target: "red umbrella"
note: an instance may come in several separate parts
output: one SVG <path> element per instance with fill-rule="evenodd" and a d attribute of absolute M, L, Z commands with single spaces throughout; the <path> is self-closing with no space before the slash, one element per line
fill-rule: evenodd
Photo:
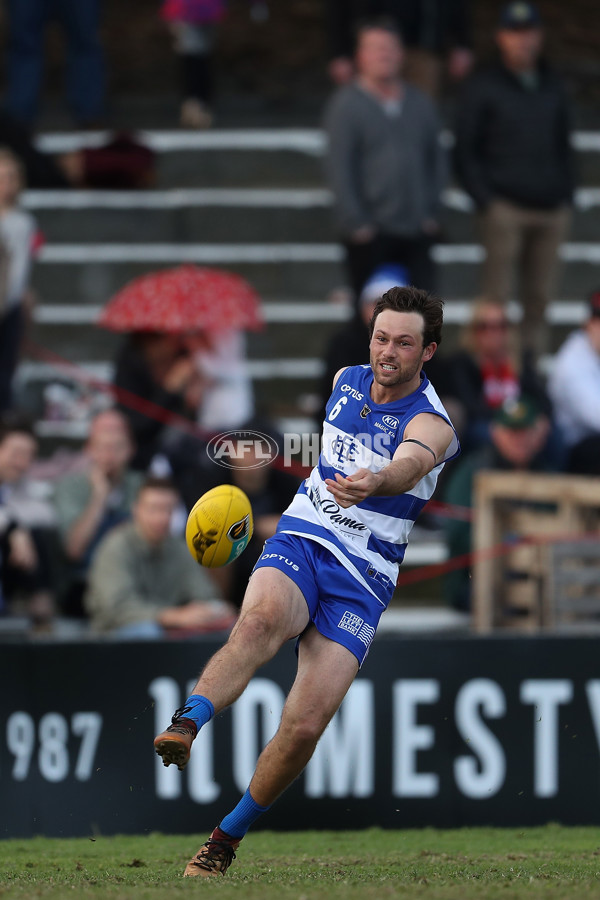
<path fill-rule="evenodd" d="M 181 333 L 203 330 L 214 332 L 230 328 L 257 330 L 264 325 L 258 293 L 242 278 L 233 273 L 190 265 L 183 265 L 178 268 L 151 273 L 134 279 L 121 290 L 108 302 L 98 321 L 99 325 L 115 331 L 149 331 Z"/>

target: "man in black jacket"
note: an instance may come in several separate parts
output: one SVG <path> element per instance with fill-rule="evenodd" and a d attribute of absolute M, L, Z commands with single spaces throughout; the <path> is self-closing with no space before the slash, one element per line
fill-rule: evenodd
<path fill-rule="evenodd" d="M 354 33 L 359 22 L 379 16 L 389 17 L 402 36 L 406 52 L 406 79 L 435 98 L 439 94 L 443 59 L 446 55 L 448 76 L 457 82 L 468 74 L 473 61 L 471 46 L 470 22 L 467 0 L 326 0 L 328 38 L 330 57 L 329 72 L 333 81 L 338 84 L 348 83 L 354 75 L 353 57 L 354 47 Z"/>
<path fill-rule="evenodd" d="M 558 249 L 568 229 L 573 188 L 573 175 L 569 132 L 570 109 L 562 83 L 554 71 L 541 59 L 543 35 L 539 13 L 535 5 L 524 2 L 513 2 L 503 7 L 496 36 L 500 59 L 496 64 L 473 75 L 467 84 L 459 107 L 456 134 L 456 161 L 458 175 L 477 206 L 482 240 L 487 253 L 482 275 L 482 292 L 487 299 L 502 303 L 509 299 L 516 266 L 519 274 L 519 299 L 523 308 L 523 325 L 521 332 L 525 349 L 536 355 L 548 349 L 544 318 L 545 308 L 556 281 Z"/>

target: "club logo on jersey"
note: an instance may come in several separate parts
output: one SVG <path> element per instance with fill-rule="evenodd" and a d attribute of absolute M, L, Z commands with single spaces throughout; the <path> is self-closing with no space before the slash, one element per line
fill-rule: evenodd
<path fill-rule="evenodd" d="M 360 417 L 364 419 L 371 411 L 370 407 L 365 403 L 360 413 Z"/>
<path fill-rule="evenodd" d="M 237 541 L 248 536 L 249 534 L 250 516 L 246 515 L 244 518 L 231 525 L 227 532 L 227 537 L 232 541 Z"/>

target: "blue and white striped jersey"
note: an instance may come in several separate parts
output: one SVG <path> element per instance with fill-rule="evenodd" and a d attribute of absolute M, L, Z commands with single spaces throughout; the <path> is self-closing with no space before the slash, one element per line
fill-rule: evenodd
<path fill-rule="evenodd" d="M 420 387 L 410 395 L 395 402 L 377 405 L 369 398 L 373 375 L 370 365 L 349 367 L 340 376 L 327 404 L 321 451 L 317 465 L 303 483 L 279 523 L 277 531 L 304 536 L 328 548 L 385 607 L 391 599 L 411 529 L 419 513 L 431 497 L 443 464 L 458 455 L 460 449 L 456 433 L 444 459 L 409 492 L 393 496 L 373 496 L 347 509 L 340 507 L 324 483 L 325 478 L 334 479 L 336 471 L 347 476 L 363 468 L 376 472 L 389 465 L 409 423 L 416 415 L 426 412 L 436 414 L 452 424 L 435 390 L 423 372 Z"/>

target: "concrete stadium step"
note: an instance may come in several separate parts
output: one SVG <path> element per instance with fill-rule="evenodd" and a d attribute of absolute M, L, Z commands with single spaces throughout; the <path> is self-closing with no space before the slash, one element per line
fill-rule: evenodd
<path fill-rule="evenodd" d="M 320 188 L 295 189 L 172 189 L 168 191 L 31 191 L 24 194 L 24 206 L 33 213 L 43 233 L 56 242 L 95 243 L 101 241 L 114 242 L 163 242 L 176 243 L 207 239 L 213 242 L 246 242 L 287 240 L 310 242 L 335 240 L 330 192 Z"/>
<path fill-rule="evenodd" d="M 146 191 L 29 191 L 24 193 L 24 206 L 35 215 L 43 232 L 58 242 L 141 241 L 184 242 L 210 236 L 211 242 L 246 242 L 264 240 L 331 241 L 337 238 L 333 215 L 331 191 L 322 188 L 195 188 Z M 464 191 L 450 187 L 443 193 L 442 230 L 456 242 L 473 242 L 477 237 L 472 203 Z M 571 241 L 593 241 L 598 235 L 600 220 L 600 188 L 580 188 L 576 194 L 575 212 L 570 237 Z"/>
<path fill-rule="evenodd" d="M 65 299 L 74 296 L 84 303 L 103 304 L 130 280 L 152 270 L 174 266 L 184 262 L 193 262 L 205 266 L 214 266 L 235 272 L 248 280 L 263 298 L 304 295 L 309 298 L 323 300 L 331 290 L 345 283 L 345 278 L 340 255 L 337 250 L 321 254 L 321 259 L 308 256 L 304 250 L 288 253 L 288 245 L 260 247 L 258 253 L 244 251 L 245 245 L 235 255 L 229 252 L 221 252 L 221 246 L 201 245 L 197 251 L 189 247 L 183 252 L 178 244 L 172 253 L 160 253 L 161 247 L 148 244 L 141 247 L 147 250 L 142 259 L 132 259 L 123 253 L 123 258 L 107 259 L 101 255 L 93 258 L 66 259 L 61 252 L 51 263 L 45 264 L 48 257 L 35 267 L 32 280 L 33 286 L 45 303 L 63 303 Z"/>
<path fill-rule="evenodd" d="M 182 243 L 172 244 L 135 242 L 111 244 L 47 244 L 41 249 L 32 282 L 45 303 L 63 303 L 65 298 L 76 296 L 81 302 L 103 304 L 129 280 L 150 270 L 190 262 L 229 269 L 247 278 L 264 298 L 304 295 L 308 298 L 324 299 L 330 291 L 346 283 L 343 248 L 338 243 L 292 243 L 234 244 Z M 438 265 L 438 289 L 444 297 L 476 296 L 478 290 L 479 268 L 484 255 L 483 248 L 477 244 L 448 244 L 434 245 L 432 254 Z M 560 249 L 563 268 L 558 292 L 564 296 L 584 297 L 597 286 L 600 243 L 569 242 Z"/>
<path fill-rule="evenodd" d="M 136 138 L 157 153 L 157 181 L 163 187 L 209 187 L 219 183 L 231 186 L 261 186 L 265 184 L 295 187 L 317 185 L 323 181 L 323 160 L 325 149 L 325 135 L 318 129 L 298 129 L 292 128 L 274 129 L 246 129 L 217 130 L 205 132 L 163 131 L 139 131 Z M 37 140 L 38 147 L 46 152 L 59 153 L 84 147 L 99 147 L 111 139 L 109 132 L 89 132 L 85 133 L 60 133 L 40 135 Z"/>
<path fill-rule="evenodd" d="M 320 128 L 262 128 L 258 129 L 224 129 L 205 132 L 161 131 L 137 131 L 137 138 L 156 152 L 159 183 L 165 187 L 194 187 L 224 184 L 231 186 L 273 185 L 288 186 L 320 185 L 323 180 L 323 160 L 326 150 L 326 136 Z M 600 185 L 600 133 L 592 131 L 575 131 L 572 142 L 576 153 L 579 184 Z M 97 147 L 107 142 L 112 136 L 110 132 L 67 132 L 43 134 L 37 137 L 37 145 L 46 152 L 58 153 L 83 147 Z M 444 145 L 450 150 L 455 139 L 449 130 L 441 134 Z"/>

